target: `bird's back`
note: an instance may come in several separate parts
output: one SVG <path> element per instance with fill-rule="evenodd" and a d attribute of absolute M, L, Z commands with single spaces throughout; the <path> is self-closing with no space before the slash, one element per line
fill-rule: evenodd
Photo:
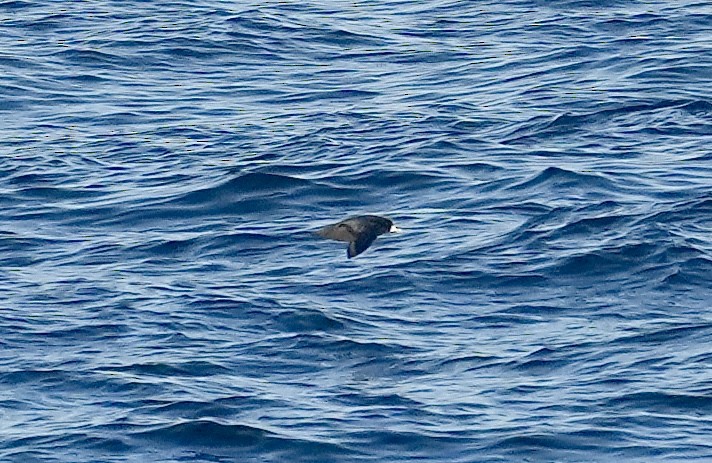
<path fill-rule="evenodd" d="M 382 217 L 370 215 L 364 215 L 360 216 L 352 217 L 342 221 L 338 226 L 342 224 L 347 226 L 357 235 L 364 233 L 375 233 L 376 235 L 380 235 L 388 231 L 391 225 L 389 220 Z"/>

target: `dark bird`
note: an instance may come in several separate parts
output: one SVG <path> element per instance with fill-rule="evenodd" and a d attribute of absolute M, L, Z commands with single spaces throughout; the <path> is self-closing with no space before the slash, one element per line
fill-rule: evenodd
<path fill-rule="evenodd" d="M 358 255 L 367 249 L 375 240 L 380 235 L 387 233 L 397 233 L 402 231 L 389 219 L 371 215 L 363 215 L 349 218 L 333 225 L 329 225 L 315 232 L 320 236 L 324 238 L 350 243 L 347 250 L 348 259 Z"/>

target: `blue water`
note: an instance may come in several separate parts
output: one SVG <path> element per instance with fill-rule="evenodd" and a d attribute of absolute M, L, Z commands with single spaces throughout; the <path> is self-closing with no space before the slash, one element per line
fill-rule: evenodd
<path fill-rule="evenodd" d="M 0 462 L 586 462 L 712 461 L 712 7 L 706 1 L 520 1 L 392 0 L 315 2 L 137 1 L 48 2 L 0 1 L 0 302 Z M 405 233 L 380 237 L 365 253 L 349 261 L 344 243 L 319 240 L 312 231 L 359 212 L 389 215 Z"/>

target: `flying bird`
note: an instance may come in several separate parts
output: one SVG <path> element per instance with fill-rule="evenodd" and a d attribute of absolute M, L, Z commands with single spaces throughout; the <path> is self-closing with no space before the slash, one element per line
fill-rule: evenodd
<path fill-rule="evenodd" d="M 386 218 L 372 215 L 363 215 L 349 218 L 338 223 L 322 228 L 316 232 L 321 237 L 333 240 L 348 242 L 349 244 L 347 251 L 348 258 L 354 257 L 365 251 L 375 240 L 380 235 L 387 233 L 400 233 L 402 230 L 395 226 L 391 220 Z"/>

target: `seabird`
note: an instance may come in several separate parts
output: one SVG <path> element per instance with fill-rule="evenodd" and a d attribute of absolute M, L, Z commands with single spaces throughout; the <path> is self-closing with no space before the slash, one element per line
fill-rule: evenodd
<path fill-rule="evenodd" d="M 347 250 L 348 259 L 358 255 L 367 249 L 379 235 L 386 233 L 398 233 L 402 230 L 395 226 L 391 220 L 386 218 L 372 215 L 363 215 L 349 218 L 333 225 L 329 225 L 315 232 L 320 236 L 324 238 L 350 243 Z"/>

